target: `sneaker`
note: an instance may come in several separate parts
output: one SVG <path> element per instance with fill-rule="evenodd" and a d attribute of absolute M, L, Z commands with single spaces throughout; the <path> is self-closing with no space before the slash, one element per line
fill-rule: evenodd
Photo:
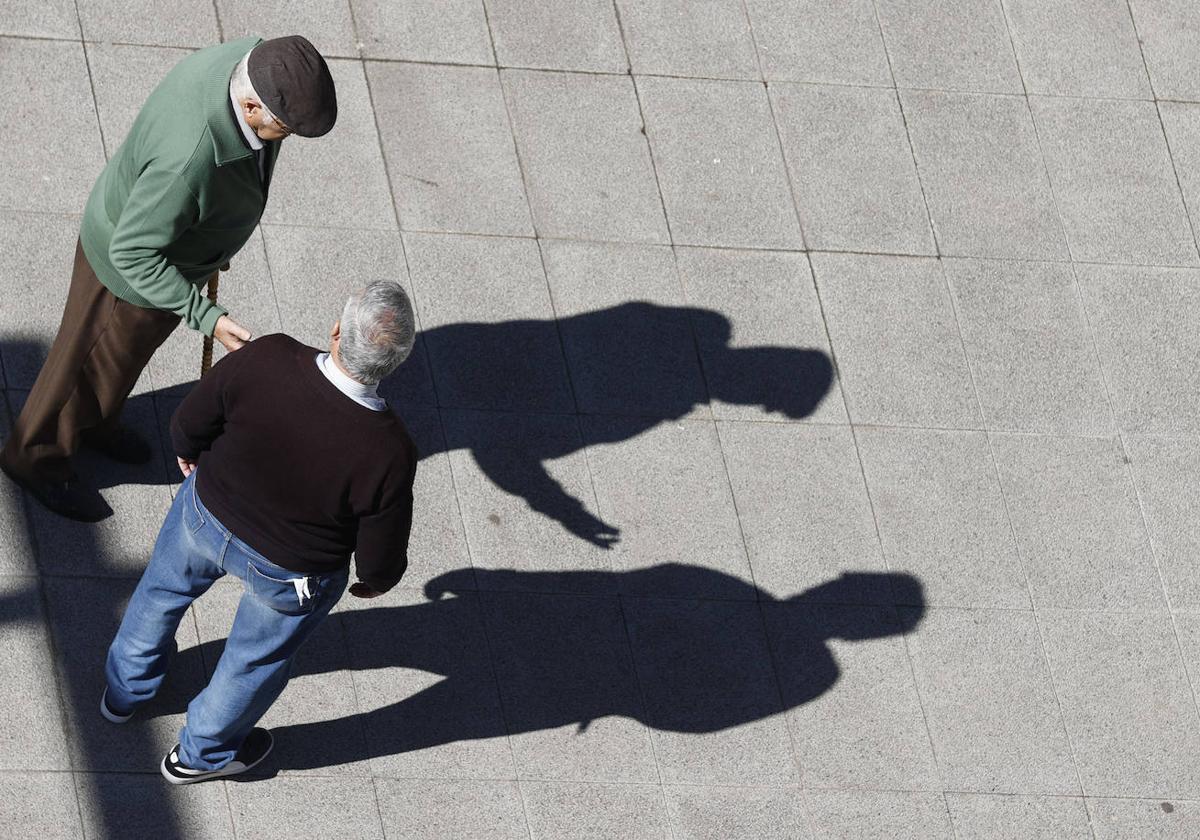
<path fill-rule="evenodd" d="M 0 469 L 17 484 L 26 490 L 45 507 L 53 512 L 70 519 L 88 523 L 97 522 L 110 516 L 113 512 L 97 491 L 75 478 L 64 480 L 50 480 L 38 478 L 26 478 L 19 475 L 0 462 Z"/>
<path fill-rule="evenodd" d="M 81 437 L 81 444 L 85 447 L 106 456 L 120 464 L 139 465 L 149 462 L 154 454 L 152 448 L 142 435 L 130 428 L 120 425 L 115 431 L 102 437 L 85 433 Z"/>
<path fill-rule="evenodd" d="M 100 710 L 102 715 L 109 721 L 115 724 L 121 724 L 127 722 L 135 714 L 131 711 L 125 714 L 121 714 L 114 710 L 109 704 L 107 700 L 107 686 L 101 696 Z"/>
<path fill-rule="evenodd" d="M 251 732 L 232 760 L 222 768 L 208 771 L 189 768 L 180 762 L 178 744 L 165 756 L 161 764 L 161 772 L 168 782 L 176 785 L 189 784 L 243 773 L 248 771 L 263 761 L 273 749 L 273 738 L 269 730 L 255 727 Z"/>

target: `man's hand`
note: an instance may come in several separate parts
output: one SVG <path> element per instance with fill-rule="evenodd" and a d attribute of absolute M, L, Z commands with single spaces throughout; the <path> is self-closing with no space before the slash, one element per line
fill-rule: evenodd
<path fill-rule="evenodd" d="M 350 586 L 349 591 L 351 595 L 360 598 L 368 599 L 377 597 L 383 594 L 374 590 L 362 581 L 357 581 Z"/>
<path fill-rule="evenodd" d="M 251 333 L 227 315 L 222 315 L 216 323 L 213 334 L 214 338 L 218 341 L 230 352 L 236 351 L 245 345 L 251 338 Z"/>
<path fill-rule="evenodd" d="M 185 478 L 189 477 L 196 468 L 196 462 L 187 460 L 177 456 L 177 463 L 181 472 Z"/>

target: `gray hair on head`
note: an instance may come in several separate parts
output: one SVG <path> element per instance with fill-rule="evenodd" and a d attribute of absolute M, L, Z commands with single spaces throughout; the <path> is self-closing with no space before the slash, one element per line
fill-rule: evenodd
<path fill-rule="evenodd" d="M 238 63 L 235 67 L 230 82 L 230 90 L 233 97 L 240 103 L 248 99 L 257 102 L 261 108 L 263 113 L 262 117 L 264 125 L 273 126 L 278 122 L 276 117 L 264 103 L 255 90 L 248 74 L 248 61 L 250 54 L 249 51 Z"/>
<path fill-rule="evenodd" d="M 398 367 L 410 355 L 415 339 L 415 321 L 412 307 L 408 296 L 400 285 L 392 281 L 381 280 L 370 283 L 362 292 L 351 295 L 344 308 L 341 320 L 341 342 L 339 348 L 339 360 L 352 378 L 365 384 L 376 384 Z"/>

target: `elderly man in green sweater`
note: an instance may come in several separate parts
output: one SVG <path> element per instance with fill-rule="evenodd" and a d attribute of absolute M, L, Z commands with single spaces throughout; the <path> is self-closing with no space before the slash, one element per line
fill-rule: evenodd
<path fill-rule="evenodd" d="M 103 170 L 86 204 L 70 287 L 59 332 L 0 457 L 0 469 L 51 510 L 76 520 L 95 521 L 110 512 L 100 496 L 76 476 L 69 460 L 81 443 L 124 463 L 146 462 L 153 454 L 147 442 L 119 423 L 121 409 L 145 365 L 180 321 L 237 351 L 251 335 L 202 292 L 203 284 L 243 248 L 263 214 L 281 141 L 291 134 L 320 137 L 333 128 L 337 111 L 334 85 L 325 61 L 306 38 L 290 36 L 266 41 L 248 38 L 197 51 L 172 69 L 148 98 L 123 144 Z"/>

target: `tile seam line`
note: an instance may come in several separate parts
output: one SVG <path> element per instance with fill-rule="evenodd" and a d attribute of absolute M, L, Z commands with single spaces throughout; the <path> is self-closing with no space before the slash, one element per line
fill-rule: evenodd
<path fill-rule="evenodd" d="M 1173 610 L 1165 573 L 1159 556 L 1160 552 L 1150 526 L 1150 518 L 1133 465 L 1132 458 L 1124 436 L 1118 426 L 1118 435 L 1127 478 L 1134 491 L 1147 544 L 1159 578 L 1162 595 L 1167 608 L 1180 665 L 1192 696 L 1193 708 L 1197 716 L 1194 721 L 1200 720 L 1200 697 L 1197 693 L 1194 681 L 1185 656 L 1176 615 Z M 1194 246 L 1200 244 L 1181 184 L 1161 110 L 1156 100 L 1155 109 L 1159 124 L 1186 217 L 1192 232 Z M 1134 12 L 1130 0 L 1126 0 L 1125 4 L 1138 46 L 1142 64 L 1151 92 L 1155 95 L 1154 85 Z M 1091 331 L 1095 342 L 1095 330 Z M 1104 376 L 1103 366 L 1100 371 Z"/>
<path fill-rule="evenodd" d="M 672 247 L 688 250 L 710 250 L 751 253 L 814 254 L 895 258 L 917 260 L 943 259 L 947 260 L 1026 263 L 1061 265 L 1071 264 L 1119 268 L 1200 271 L 1200 263 L 1119 262 L 1070 258 L 1056 259 L 1002 256 L 961 252 L 923 253 L 842 248 L 786 248 L 733 243 L 677 242 L 602 238 L 545 234 L 529 235 L 475 231 L 419 228 L 401 228 L 399 233 L 411 236 L 452 237 L 495 239 L 538 239 L 543 241 L 645 248 L 649 249 Z M 327 230 L 364 230 L 384 233 L 395 232 L 396 228 L 381 228 L 268 221 L 263 224 L 272 227 Z M 77 216 L 81 214 L 64 211 L 43 211 L 0 207 L 0 213 L 61 216 Z"/>
<path fill-rule="evenodd" d="M 982 426 L 937 426 L 869 421 L 848 423 L 828 420 L 794 420 L 765 417 L 715 416 L 690 416 L 678 417 L 649 414 L 594 412 L 564 412 L 412 403 L 413 407 L 443 414 L 476 414 L 523 418 L 568 418 L 574 416 L 607 420 L 651 419 L 660 421 L 660 425 L 670 423 L 684 424 L 715 423 L 719 426 L 752 425 L 821 430 L 853 426 L 857 429 L 893 430 L 899 432 L 926 432 L 952 434 L 975 434 L 988 432 L 996 437 L 1033 438 L 1085 441 L 1113 440 L 1120 434 L 1115 430 L 1108 433 L 1088 433 L 1043 429 L 986 428 Z M 1139 437 L 1169 440 L 1200 440 L 1200 432 L 1185 431 L 1177 432 L 1123 430 L 1123 434 Z M 178 386 L 166 386 L 171 392 L 159 395 L 148 392 L 133 395 L 135 399 L 153 397 L 158 401 L 180 398 L 185 394 L 175 390 Z M 0 390 L 18 394 L 29 394 L 30 387 L 15 385 Z M 119 575 L 82 575 L 82 577 L 123 577 Z M 46 574 L 63 577 L 74 576 L 51 571 Z"/>
<path fill-rule="evenodd" d="M 388 188 L 388 193 L 408 283 L 408 291 L 411 297 L 416 327 L 423 333 L 420 299 L 419 284 L 413 272 L 391 174 L 369 70 L 362 54 L 361 40 L 353 0 L 346 0 L 358 53 L 358 62 L 362 71 L 378 147 Z M 475 580 L 475 565 L 472 555 L 464 513 L 449 453 L 444 452 L 440 454 L 444 458 L 458 515 L 459 528 L 472 572 L 472 580 Z M 443 443 L 447 443 L 444 415 L 433 369 L 433 362 L 430 354 L 427 350 L 423 354 L 425 372 L 429 380 L 435 404 L 433 408 L 438 419 L 438 431 Z"/>
<path fill-rule="evenodd" d="M 1157 803 L 1164 800 L 1183 803 L 1200 804 L 1200 799 L 1163 792 L 1137 795 L 1059 793 L 1050 792 L 955 788 L 883 787 L 808 787 L 798 784 L 761 785 L 700 781 L 678 781 L 666 783 L 666 788 L 676 788 L 760 791 L 805 791 L 818 794 L 841 795 L 876 793 L 909 794 L 944 794 L 968 797 L 1020 798 L 1077 801 L 1111 801 Z M 380 782 L 424 782 L 453 785 L 468 785 L 481 782 L 514 784 L 520 781 L 532 785 L 593 785 L 613 787 L 655 788 L 660 786 L 653 782 L 595 778 L 550 777 L 442 776 L 419 776 L 291 772 L 275 777 L 293 780 L 312 779 L 363 782 L 374 780 Z M 140 776 L 158 778 L 158 771 L 111 769 L 54 770 L 31 768 L 11 768 L 0 770 L 0 777 L 34 774 L 49 775 Z M 250 773 L 244 778 L 249 781 L 266 781 L 269 777 Z"/>
<path fill-rule="evenodd" d="M 934 249 L 934 257 L 940 261 L 944 255 L 942 246 L 936 225 L 933 218 L 927 192 L 918 162 L 907 112 L 896 80 L 893 61 L 876 0 L 871 0 L 878 33 L 888 66 L 892 85 L 893 96 L 898 108 L 913 169 L 913 174 L 917 181 L 925 211 L 928 232 Z M 983 416 L 982 404 L 976 395 L 981 418 L 986 420 Z"/>
<path fill-rule="evenodd" d="M 95 122 L 97 129 L 101 155 L 107 165 L 109 157 L 92 68 L 88 46 L 84 39 L 84 28 L 79 0 L 73 0 L 76 21 L 80 34 L 80 45 L 88 78 Z M 61 658 L 57 655 L 48 594 L 39 586 L 43 594 L 43 612 L 46 624 L 46 634 L 51 646 L 51 652 L 56 662 Z M 28 535 L 36 557 L 40 557 L 41 550 L 37 540 L 36 525 L 26 493 L 21 491 L 22 499 L 26 506 Z M 85 791 L 81 790 L 78 776 L 73 776 L 73 784 L 76 794 L 76 803 L 79 810 L 81 831 L 87 836 L 90 826 L 84 821 L 82 799 Z M 58 677 L 58 668 L 54 667 L 56 684 L 60 684 L 59 689 L 60 698 L 65 702 L 66 688 Z M 61 710 L 64 720 L 64 735 L 70 732 L 67 708 L 64 704 Z M 151 399 L 151 410 L 155 419 L 156 426 L 161 427 L 156 401 Z M 232 829 L 232 812 L 227 794 L 225 798 L 226 810 L 230 817 Z M 69 763 L 74 764 L 68 745 L 67 752 Z M 107 820 L 102 814 L 100 823 L 105 824 Z M 192 623 L 195 628 L 195 617 L 193 613 Z M 169 809 L 175 818 L 174 809 Z M 13 416 L 10 408 L 9 415 Z"/>
<path fill-rule="evenodd" d="M 945 776 L 942 759 L 932 734 L 926 702 L 917 671 L 908 633 L 903 633 L 901 639 L 909 674 L 921 714 L 929 755 L 933 762 L 935 774 L 941 788 L 945 787 Z M 863 489 L 866 495 L 876 537 L 876 545 L 885 570 L 892 574 L 892 566 L 885 548 L 875 502 L 867 475 L 862 451 L 855 428 L 851 421 L 851 436 Z M 888 67 L 893 89 L 896 84 L 893 65 L 875 0 L 871 0 L 871 8 L 878 33 Z M 951 829 L 952 836 L 957 837 L 957 831 L 949 815 L 949 807 L 943 791 L 941 795 L 942 805 Z M 906 119 L 904 125 L 915 167 L 916 161 Z M 937 249 L 937 240 L 926 200 L 926 213 Z M 898 620 L 901 607 L 893 605 L 892 610 Z M 925 199 L 923 182 L 917 172 L 918 181 Z M 891 600 L 896 601 L 894 586 L 889 586 L 893 594 Z M 899 93 L 895 92 L 896 100 L 900 100 Z M 937 268 L 941 272 L 940 259 Z M 901 113 L 903 118 L 903 108 L 901 104 Z"/>
<path fill-rule="evenodd" d="M 688 75 L 648 72 L 635 72 L 639 77 L 697 81 L 754 83 L 765 81 L 771 84 L 861 89 L 892 90 L 959 95 L 1010 97 L 1023 95 L 1008 91 L 904 85 L 875 85 L 843 81 L 773 77 L 762 79 L 745 76 L 718 76 Z M 620 77 L 632 74 L 627 71 L 550 67 L 388 57 L 359 53 L 330 51 L 322 54 L 329 60 L 377 63 L 508 70 L 528 72 Z M 25 34 L 21 33 L 0 33 L 0 39 L 60 43 L 84 43 L 101 46 L 175 50 L 193 52 L 210 44 L 186 45 Z M 1148 102 L 1154 101 L 1200 104 L 1200 96 L 1193 99 L 1175 96 L 1159 98 L 1085 95 L 1034 91 L 1027 95 L 1049 99 Z"/>
<path fill-rule="evenodd" d="M 214 15 L 215 22 L 217 27 L 218 43 L 225 43 L 226 41 L 223 22 L 221 16 L 219 6 L 219 0 L 211 0 L 211 5 Z"/>
<path fill-rule="evenodd" d="M 992 436 L 989 431 L 987 440 L 989 453 L 1017 558 L 1026 580 L 1027 595 L 1030 599 L 1035 630 L 1038 638 L 1044 667 L 1053 693 L 1063 734 L 1066 739 L 1077 786 L 1081 795 L 1086 795 L 1074 737 L 1063 706 L 1059 682 L 1050 656 L 1034 590 L 1029 577 L 1029 561 L 1017 535 L 1010 502 Z M 1026 112 L 1033 128 L 1043 175 L 1048 185 L 1063 241 L 1070 261 L 1074 261 L 1070 238 L 1067 233 L 1053 180 L 1049 171 L 1036 120 L 1033 113 L 1024 71 L 1005 0 L 998 0 L 1010 46 L 1024 93 Z M 1096 832 L 1089 812 L 1088 817 L 1089 831 L 1095 840 Z M 1071 278 L 1075 279 L 1073 266 Z"/>
<path fill-rule="evenodd" d="M 273 303 L 278 321 L 282 332 L 286 323 L 282 314 L 277 287 L 275 280 L 275 270 L 272 268 L 269 249 L 267 243 L 267 231 L 260 225 L 258 228 L 264 260 L 271 289 Z"/>
<path fill-rule="evenodd" d="M 498 56 L 491 16 L 486 0 L 479 0 L 483 11 L 493 57 L 498 60 L 494 78 L 504 111 L 509 140 L 521 183 L 527 221 L 533 233 L 532 240 L 537 251 L 544 289 L 554 323 L 562 367 L 575 408 L 575 428 L 582 444 L 584 440 L 578 410 L 578 399 L 574 382 L 567 359 L 565 344 L 541 245 L 539 223 L 532 205 L 530 180 L 517 132 L 509 97 L 509 91 L 499 67 Z M 500 711 L 506 730 L 506 738 L 521 800 L 526 829 L 530 837 L 534 836 L 524 790 L 521 786 L 521 765 L 518 761 L 507 710 L 505 706 L 499 671 L 491 641 L 493 632 L 488 621 L 484 598 L 481 592 L 477 597 L 493 677 L 496 682 Z M 593 503 L 598 511 L 594 479 L 586 456 L 584 461 L 593 495 Z"/>
<path fill-rule="evenodd" d="M 408 292 L 411 296 L 416 327 L 423 332 L 421 320 L 419 285 L 414 276 L 405 238 L 402 220 L 397 202 L 395 186 L 383 138 L 383 134 L 376 103 L 375 94 L 366 60 L 362 56 L 362 50 L 359 46 L 358 64 L 362 73 L 373 124 L 376 143 L 383 168 L 390 203 L 408 284 Z M 432 361 L 429 352 L 423 353 L 426 373 L 429 378 L 435 402 L 440 405 L 436 381 L 433 375 Z M 356 45 L 361 42 L 357 20 L 352 0 L 346 0 Z"/>
<path fill-rule="evenodd" d="M 791 176 L 775 114 L 770 88 L 766 80 L 752 16 L 745 0 L 738 0 L 744 18 L 762 85 L 789 189 L 789 196 L 800 235 L 800 242 L 805 251 L 804 259 L 810 283 L 817 301 L 823 334 L 830 349 L 831 362 L 837 378 L 838 390 L 849 423 L 849 415 L 841 378 L 838 374 L 828 330 L 815 288 L 816 284 L 810 257 L 806 249 L 807 241 L 792 182 Z M 756 609 L 781 710 L 782 724 L 787 735 L 795 777 L 800 788 L 800 803 L 804 826 L 810 838 L 819 837 L 814 828 L 811 804 L 804 788 L 805 767 L 784 696 L 775 644 L 769 630 L 763 605 L 761 589 L 755 581 Z M 713 422 L 738 524 L 748 567 L 754 575 L 749 547 L 732 484 L 721 426 Z M 673 257 L 687 301 L 687 290 L 678 266 L 678 253 L 673 246 Z M 710 412 L 712 399 L 707 376 L 701 368 L 710 397 Z"/>
<path fill-rule="evenodd" d="M 1117 262 L 1100 260 L 1027 258 L 970 253 L 945 252 L 941 254 L 862 250 L 850 248 L 782 248 L 733 243 L 668 242 L 660 241 L 610 239 L 541 234 L 535 237 L 541 241 L 648 248 L 674 247 L 681 249 L 739 252 L 755 254 L 799 254 L 804 253 L 843 256 L 884 257 L 913 260 L 934 259 L 1025 264 L 1077 265 L 1140 270 L 1147 269 L 1200 273 L 1200 263 Z M 416 236 L 522 240 L 536 238 L 531 235 L 470 231 L 362 226 L 275 221 L 263 221 L 259 227 L 333 231 L 355 231 L 384 234 L 398 234 L 403 237 Z M 49 217 L 81 220 L 82 211 L 42 210 L 28 207 L 0 206 L 0 215 Z"/>
<path fill-rule="evenodd" d="M 673 226 L 666 202 L 659 170 L 659 162 L 656 154 L 638 77 L 634 72 L 623 18 L 617 0 L 613 0 L 610 4 L 625 57 L 627 72 L 637 107 L 644 142 L 659 201 L 659 208 L 667 238 L 666 246 L 670 248 L 673 271 L 677 288 L 681 287 Z M 674 839 L 677 835 L 673 813 L 667 796 L 658 746 L 652 728 L 643 724 L 658 780 L 659 796 L 668 834 Z M 634 650 L 626 605 L 626 596 L 619 592 L 616 596 L 634 681 L 643 711 L 649 710 L 646 692 Z M 591 459 L 585 446 L 585 459 L 592 474 Z M 689 330 L 695 346 L 694 327 L 689 320 Z M 708 417 L 711 423 L 711 407 Z M 599 511 L 599 498 L 597 494 L 597 502 Z M 716 434 L 715 424 L 712 431 Z"/>
<path fill-rule="evenodd" d="M 666 205 L 653 144 L 640 89 L 632 69 L 632 63 L 625 31 L 625 26 L 617 0 L 612 0 L 609 4 L 621 43 L 631 87 L 634 93 L 646 149 L 655 183 L 661 212 L 678 284 L 678 272 L 674 247 L 674 235 Z M 618 591 L 616 597 L 634 684 L 643 713 L 648 716 L 649 706 L 646 690 L 635 653 L 624 594 Z M 654 732 L 651 727 L 643 723 L 642 728 L 645 732 L 657 778 L 658 796 L 668 835 L 674 840 L 676 836 L 675 824 L 664 781 L 662 764 Z M 592 474 L 591 459 L 588 454 L 589 447 L 585 447 L 585 460 Z M 597 510 L 600 511 L 599 498 L 597 494 Z"/>
<path fill-rule="evenodd" d="M 478 589 L 474 594 L 479 623 L 487 655 L 489 673 L 494 681 L 497 707 L 504 729 L 505 739 L 522 813 L 522 819 L 527 837 L 533 840 L 534 836 L 526 794 L 521 784 L 521 766 L 517 759 L 510 717 L 504 701 L 504 694 L 483 595 Z M 509 140 L 521 180 L 526 214 L 541 261 L 541 251 L 537 241 L 537 228 L 529 198 L 516 137 L 498 65 L 494 71 L 495 81 L 505 113 Z M 455 475 L 454 462 L 447 451 L 446 458 L 463 534 L 463 538 L 473 576 L 476 565 L 462 500 L 459 494 L 458 481 Z M 488 42 L 494 61 L 497 57 L 495 41 L 487 0 L 476 0 L 482 12 L 488 35 Z M 428 354 L 431 379 L 433 375 L 432 357 Z M 543 264 L 542 273 L 547 289 L 549 285 Z M 448 447 L 448 441 L 443 420 L 443 437 Z M 397 210 L 397 225 L 401 225 Z M 439 407 L 439 419 L 443 415 Z M 364 61 L 364 74 L 367 69 Z M 382 148 L 382 134 L 380 140 Z"/>
<path fill-rule="evenodd" d="M 345 0 L 345 6 L 349 17 L 360 69 L 367 94 L 367 104 L 371 111 L 375 139 L 383 169 L 405 271 L 409 294 L 411 295 L 415 326 L 421 330 L 420 316 L 417 305 L 417 295 L 404 239 L 400 230 L 402 226 L 384 143 L 368 68 L 362 57 L 362 41 L 352 0 Z M 352 672 L 349 678 L 357 715 L 360 719 L 359 729 L 365 747 L 369 742 L 367 729 L 359 699 L 357 683 Z M 381 835 L 386 838 L 388 832 L 382 811 L 378 786 L 371 774 L 371 789 Z M 435 402 L 440 402 L 432 375 L 432 364 L 427 353 L 423 353 L 426 371 L 429 376 Z M 344 622 L 339 614 L 338 620 L 345 654 L 349 654 L 349 643 Z M 445 437 L 444 425 L 438 412 L 439 432 Z M 368 772 L 372 774 L 375 768 L 368 757 L 367 762 Z M 267 250 L 265 230 L 263 236 L 264 254 Z M 278 315 L 282 326 L 282 309 Z M 268 272 L 271 272 L 268 256 Z M 457 494 L 455 490 L 456 504 L 458 506 Z M 213 0 L 214 7 L 219 0 Z"/>
<path fill-rule="evenodd" d="M 24 522 L 34 563 L 32 577 L 37 578 L 35 587 L 41 612 L 44 632 L 44 649 L 50 656 L 50 672 L 55 686 L 58 703 L 57 718 L 62 735 L 64 755 L 67 767 L 59 772 L 71 773 L 76 813 L 81 832 L 85 838 L 88 832 L 82 802 L 83 793 L 71 753 L 69 709 L 68 691 L 58 665 L 65 660 L 60 651 L 52 629 L 52 615 L 44 578 L 41 572 L 41 549 L 36 531 L 32 503 L 22 488 L 18 493 Z M 0 404 L 8 417 L 7 427 L 10 433 L 15 419 L 7 392 L 0 399 Z"/>
<path fill-rule="evenodd" d="M 759 602 L 748 599 L 724 598 L 706 595 L 648 595 L 612 592 L 597 592 L 521 589 L 470 589 L 470 593 L 504 597 L 513 596 L 540 596 L 592 600 L 621 597 L 627 600 L 694 603 L 717 603 L 749 606 Z M 995 605 L 943 604 L 912 604 L 904 602 L 821 601 L 821 607 L 886 607 L 893 606 L 911 608 L 920 607 L 928 611 L 963 612 L 1021 613 L 1032 612 L 1034 608 Z M 1035 609 L 1058 614 L 1093 615 L 1119 617 L 1163 618 L 1169 610 L 1144 608 L 1108 609 L 1096 607 L 1073 607 L 1057 605 L 1040 605 Z M 46 574 L 39 577 L 49 580 L 124 581 L 129 582 L 136 578 Z M 1174 614 L 1200 618 L 1200 611 L 1189 609 L 1179 609 Z M 415 593 L 421 592 L 423 587 L 399 586 L 399 590 Z M 24 578 L 28 575 L 2 575 L 11 578 Z"/>
<path fill-rule="evenodd" d="M 901 85 L 875 85 L 845 81 L 772 77 L 761 79 L 744 76 L 718 76 L 688 75 L 648 72 L 635 72 L 640 77 L 695 81 L 757 83 L 765 80 L 771 84 L 903 91 L 963 95 L 1008 97 L 1021 95 L 1010 91 Z M 322 54 L 330 61 L 358 61 L 383 64 L 402 64 L 508 70 L 528 72 L 620 77 L 630 75 L 630 71 L 600 70 L 585 68 L 566 68 L 388 57 L 374 55 L 329 51 Z M 0 39 L 60 43 L 85 43 L 105 47 L 126 47 L 175 50 L 193 52 L 210 44 L 182 45 L 16 33 L 0 33 Z M 1200 99 L 1175 96 L 1154 97 L 1107 96 L 1033 91 L 1027 95 L 1049 99 L 1122 101 L 1131 102 L 1169 102 L 1200 104 Z"/>
<path fill-rule="evenodd" d="M 1142 68 L 1154 102 L 1157 120 L 1171 166 L 1180 202 L 1192 236 L 1193 249 L 1200 260 L 1200 238 L 1184 192 L 1166 128 L 1154 83 L 1137 23 L 1131 0 L 1125 0 L 1125 6 L 1138 48 Z"/>

